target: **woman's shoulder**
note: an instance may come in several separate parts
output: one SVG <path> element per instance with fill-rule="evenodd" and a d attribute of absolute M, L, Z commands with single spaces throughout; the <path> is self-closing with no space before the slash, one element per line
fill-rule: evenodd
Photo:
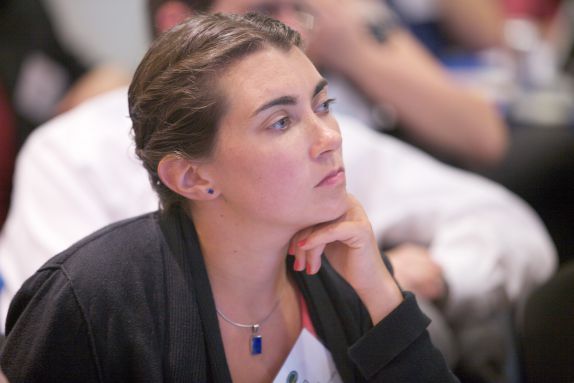
<path fill-rule="evenodd" d="M 86 294 L 91 295 L 94 291 L 101 295 L 108 291 L 113 292 L 128 285 L 136 286 L 140 283 L 153 283 L 154 278 L 161 278 L 163 257 L 166 247 L 159 225 L 159 213 L 155 212 L 111 224 L 86 237 L 52 258 L 41 267 L 35 274 L 39 279 L 50 278 L 63 278 L 71 285 L 77 294 Z"/>
<path fill-rule="evenodd" d="M 80 240 L 48 261 L 43 267 L 52 267 L 56 265 L 65 265 L 70 266 L 76 263 L 81 264 L 85 262 L 89 264 L 109 262 L 121 262 L 125 257 L 144 256 L 152 252 L 161 241 L 162 236 L 159 227 L 159 212 L 152 212 L 135 217 L 119 221 L 108 225 Z"/>
<path fill-rule="evenodd" d="M 97 364 L 99 369 L 129 376 L 132 371 L 116 364 L 125 357 L 125 348 L 144 358 L 131 364 L 141 366 L 141 370 L 151 373 L 160 371 L 163 350 L 161 340 L 164 336 L 167 312 L 164 269 L 163 265 L 166 252 L 158 222 L 158 214 L 151 213 L 110 225 L 87 237 L 51 259 L 26 281 L 13 300 L 9 311 L 6 328 L 10 353 L 18 353 L 21 360 L 29 359 L 23 350 L 27 339 L 40 345 L 40 349 L 66 349 L 61 359 L 53 358 L 50 353 L 31 356 L 44 360 L 49 360 L 56 364 L 56 369 L 63 366 L 61 360 Z"/>

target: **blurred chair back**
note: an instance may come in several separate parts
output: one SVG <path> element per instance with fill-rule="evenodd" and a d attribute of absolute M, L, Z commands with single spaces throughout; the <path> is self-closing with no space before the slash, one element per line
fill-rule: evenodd
<path fill-rule="evenodd" d="M 538 382 L 569 383 L 574 382 L 574 261 L 562 265 L 558 272 L 550 281 L 533 292 L 526 302 L 524 314 L 524 325 L 519 337 L 521 349 L 524 382 L 531 383 Z"/>

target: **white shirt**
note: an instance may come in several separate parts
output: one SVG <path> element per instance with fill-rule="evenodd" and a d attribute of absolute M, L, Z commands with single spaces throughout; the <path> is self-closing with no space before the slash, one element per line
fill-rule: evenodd
<path fill-rule="evenodd" d="M 515 301 L 549 277 L 556 266 L 556 253 L 548 234 L 538 218 L 528 206 L 506 190 L 483 178 L 445 166 L 425 154 L 390 137 L 374 132 L 348 117 L 338 116 L 343 136 L 343 148 L 347 176 L 348 190 L 360 200 L 368 214 L 379 242 L 387 247 L 407 241 L 428 246 L 433 257 L 443 269 L 449 288 L 447 315 L 451 318 L 488 315 L 502 305 Z M 147 174 L 134 154 L 127 104 L 126 89 L 102 95 L 47 123 L 32 134 L 22 150 L 17 161 L 11 210 L 0 237 L 0 271 L 6 285 L 0 296 L 0 318 L 4 321 L 10 300 L 23 282 L 49 258 L 95 230 L 112 222 L 157 209 L 158 201 L 149 184 Z"/>

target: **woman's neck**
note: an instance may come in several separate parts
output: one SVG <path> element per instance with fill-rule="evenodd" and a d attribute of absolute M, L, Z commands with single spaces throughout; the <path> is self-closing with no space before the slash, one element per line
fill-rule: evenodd
<path fill-rule="evenodd" d="M 288 244 L 292 234 L 285 230 L 273 230 L 267 225 L 256 225 L 252 222 L 238 222 L 227 216 L 208 214 L 206 218 L 201 211 L 194 211 L 194 221 L 217 308 L 228 315 L 234 314 L 234 320 L 247 322 L 256 321 L 265 316 L 281 297 L 289 286 L 286 269 L 285 259 L 288 249 Z"/>
<path fill-rule="evenodd" d="M 268 224 L 259 224 L 254 220 L 245 220 L 222 209 L 218 211 L 197 209 L 192 213 L 215 302 L 223 344 L 229 369 L 234 381 L 271 381 L 281 367 L 294 344 L 301 330 L 299 303 L 294 281 L 288 278 L 285 259 L 288 249 L 288 244 L 295 231 L 283 230 Z M 257 334 L 261 337 L 263 353 L 255 356 L 251 354 L 247 346 L 252 343 L 251 330 L 240 325 L 258 325 Z"/>

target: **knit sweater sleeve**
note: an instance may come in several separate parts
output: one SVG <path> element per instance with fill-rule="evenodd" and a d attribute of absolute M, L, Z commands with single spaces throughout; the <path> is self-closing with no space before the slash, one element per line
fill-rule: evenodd
<path fill-rule="evenodd" d="M 11 383 L 28 382 L 102 382 L 98 367 L 88 324 L 83 314 L 83 309 L 76 298 L 73 288 L 64 271 L 59 268 L 48 268 L 40 271 L 26 282 L 13 301 L 9 313 L 6 329 L 7 339 L 0 355 L 0 366 Z"/>
<path fill-rule="evenodd" d="M 426 329 L 430 321 L 420 310 L 412 293 L 404 292 L 405 299 L 394 311 L 368 331 L 349 348 L 349 356 L 365 378 L 370 382 L 458 382 L 457 378 L 450 372 L 442 355 L 432 344 Z"/>

